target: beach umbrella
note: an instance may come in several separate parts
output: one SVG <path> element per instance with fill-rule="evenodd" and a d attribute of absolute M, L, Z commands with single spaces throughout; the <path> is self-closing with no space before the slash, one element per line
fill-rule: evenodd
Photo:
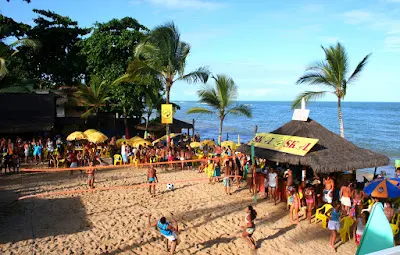
<path fill-rule="evenodd" d="M 201 143 L 197 142 L 191 142 L 190 145 L 191 148 L 198 148 L 202 146 Z"/>
<path fill-rule="evenodd" d="M 84 130 L 84 134 L 87 136 L 88 136 L 93 133 L 97 132 L 97 130 L 93 129 L 89 129 L 85 131 Z"/>
<path fill-rule="evenodd" d="M 102 143 L 106 141 L 108 138 L 107 136 L 102 133 L 97 131 L 97 132 L 90 134 L 87 139 L 88 141 L 96 144 L 98 143 Z"/>
<path fill-rule="evenodd" d="M 229 145 L 231 149 L 236 149 L 237 144 L 235 142 L 231 141 L 225 141 L 221 143 L 222 148 L 223 147 L 228 147 Z"/>
<path fill-rule="evenodd" d="M 151 142 L 150 142 L 146 140 L 142 139 L 143 140 L 138 140 L 132 143 L 131 145 L 135 147 L 139 147 L 140 145 L 144 146 L 151 145 Z"/>
<path fill-rule="evenodd" d="M 153 144 L 153 145 L 159 142 L 160 141 L 166 140 L 167 138 L 167 136 L 165 135 L 160 138 L 152 142 Z M 182 134 L 180 133 L 171 133 L 170 135 L 170 139 L 172 139 Z"/>
<path fill-rule="evenodd" d="M 83 140 L 87 139 L 87 137 L 84 133 L 79 131 L 76 131 L 72 133 L 65 139 L 68 141 Z"/>
<path fill-rule="evenodd" d="M 204 146 L 206 145 L 211 146 L 215 146 L 216 144 L 214 141 L 210 140 L 204 140 L 200 143 Z"/>
<path fill-rule="evenodd" d="M 129 139 L 130 144 L 131 143 L 133 143 L 133 142 L 142 140 L 144 139 L 138 136 L 136 136 Z"/>
<path fill-rule="evenodd" d="M 364 187 L 364 192 L 368 195 L 378 198 L 392 198 L 392 199 L 400 197 L 400 178 L 380 178 L 370 181 L 372 182 L 367 183 L 365 189 Z"/>
<path fill-rule="evenodd" d="M 122 138 L 120 140 L 119 138 L 116 142 L 117 146 L 121 146 L 125 141 L 127 144 L 130 143 L 130 140 L 129 140 Z"/>

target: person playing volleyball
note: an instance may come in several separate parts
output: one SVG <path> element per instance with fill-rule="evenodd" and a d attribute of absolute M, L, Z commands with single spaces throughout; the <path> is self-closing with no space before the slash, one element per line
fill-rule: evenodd
<path fill-rule="evenodd" d="M 254 232 L 255 232 L 255 226 L 254 221 L 256 218 L 257 214 L 255 210 L 254 210 L 252 206 L 247 206 L 246 209 L 246 215 L 244 219 L 244 226 L 240 226 L 242 227 L 240 228 L 244 230 L 240 236 L 241 238 L 247 242 L 252 250 L 256 250 L 256 244 L 254 238 L 252 237 Z"/>
<path fill-rule="evenodd" d="M 178 225 L 176 220 L 172 219 L 173 224 L 167 221 L 165 217 L 164 216 L 160 218 L 160 220 L 153 222 L 151 222 L 151 214 L 148 214 L 148 221 L 149 227 L 157 227 L 163 237 L 165 237 L 166 241 L 166 248 L 168 251 L 168 241 L 172 242 L 171 243 L 171 247 L 170 254 L 174 254 L 176 247 L 179 243 L 176 233 L 178 230 Z"/>
<path fill-rule="evenodd" d="M 158 182 L 158 179 L 156 175 L 156 170 L 155 168 L 151 166 L 148 170 L 147 177 L 147 181 L 149 184 L 149 192 L 152 196 L 153 198 L 155 195 L 155 182 L 159 183 Z"/>

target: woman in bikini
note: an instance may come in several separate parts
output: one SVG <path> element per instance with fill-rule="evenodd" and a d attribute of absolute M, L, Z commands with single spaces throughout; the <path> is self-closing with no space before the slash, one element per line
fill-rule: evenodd
<path fill-rule="evenodd" d="M 291 223 L 294 223 L 293 215 L 295 216 L 296 220 L 296 224 L 300 223 L 299 222 L 299 218 L 298 214 L 300 206 L 300 200 L 299 195 L 297 192 L 295 187 L 293 187 L 291 193 L 291 198 L 290 213 L 290 217 Z"/>
<path fill-rule="evenodd" d="M 255 250 L 256 248 L 256 244 L 254 238 L 252 237 L 255 231 L 255 227 L 254 220 L 256 219 L 257 213 L 253 208 L 252 206 L 248 206 L 247 208 L 246 206 L 246 215 L 244 219 L 244 221 L 245 225 L 240 227 L 245 231 L 242 232 L 241 237 L 243 239 L 248 243 L 251 248 L 251 249 Z"/>
<path fill-rule="evenodd" d="M 95 174 L 94 176 L 96 170 L 93 166 L 93 160 L 90 160 L 89 162 L 89 166 L 87 170 L 88 178 L 88 185 L 90 189 L 93 189 L 94 188 L 95 176 Z"/>
<path fill-rule="evenodd" d="M 307 217 L 309 221 L 310 225 L 311 224 L 311 220 L 312 212 L 313 208 L 316 203 L 315 202 L 316 198 L 315 197 L 315 191 L 312 185 L 311 184 L 307 184 L 305 191 L 305 196 L 307 208 Z"/>

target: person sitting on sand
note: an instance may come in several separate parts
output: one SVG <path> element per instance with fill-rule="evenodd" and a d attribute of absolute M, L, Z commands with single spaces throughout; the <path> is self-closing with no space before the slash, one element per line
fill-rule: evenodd
<path fill-rule="evenodd" d="M 90 189 L 93 189 L 94 187 L 95 177 L 95 173 L 96 169 L 93 166 L 93 162 L 91 159 L 89 162 L 89 166 L 87 170 L 88 178 L 88 185 Z"/>
<path fill-rule="evenodd" d="M 151 223 L 151 213 L 150 215 L 149 213 L 148 218 L 149 227 L 153 227 L 157 226 L 157 227 L 163 237 L 164 236 L 166 239 L 166 248 L 168 251 L 168 241 L 172 242 L 171 243 L 171 249 L 170 254 L 174 254 L 176 247 L 179 243 L 176 233 L 178 230 L 178 224 L 176 220 L 172 219 L 173 222 L 175 226 L 174 226 L 169 222 L 167 221 L 165 217 L 161 217 L 159 221 L 154 221 L 156 222 Z"/>
<path fill-rule="evenodd" d="M 361 213 L 361 217 L 356 219 L 353 226 L 353 234 L 354 240 L 357 246 L 358 247 L 362 238 L 363 233 L 367 222 L 369 217 L 369 212 L 367 211 L 365 211 Z"/>
<path fill-rule="evenodd" d="M 313 207 L 316 205 L 316 199 L 314 187 L 310 184 L 307 184 L 305 192 L 305 196 L 307 208 L 307 217 L 309 221 L 309 224 L 311 224 L 311 219 Z"/>
<path fill-rule="evenodd" d="M 230 160 L 225 162 L 225 166 L 223 171 L 224 173 L 223 183 L 224 189 L 226 193 L 227 194 L 232 195 L 230 189 L 231 184 L 231 180 L 229 176 L 231 175 L 231 169 L 232 163 Z"/>
<path fill-rule="evenodd" d="M 330 212 L 330 214 L 328 224 L 328 228 L 331 232 L 331 235 L 329 244 L 332 249 L 335 249 L 335 245 L 337 236 L 337 232 L 339 231 L 340 227 L 340 217 L 341 215 L 340 210 L 341 204 L 336 201 L 334 201 L 333 204 L 333 208 L 332 208 L 327 212 L 328 216 Z"/>
<path fill-rule="evenodd" d="M 155 197 L 155 185 L 156 181 L 158 184 L 158 179 L 156 175 L 156 170 L 155 168 L 151 166 L 148 170 L 147 175 L 147 180 L 149 184 L 149 192 L 152 197 Z M 152 191 L 153 189 L 153 193 Z"/>
<path fill-rule="evenodd" d="M 249 244 L 250 248 L 254 250 L 256 249 L 256 244 L 253 235 L 255 231 L 255 227 L 254 220 L 255 220 L 257 216 L 257 212 L 254 210 L 252 206 L 247 206 L 246 209 L 246 215 L 244 219 L 244 221 L 245 225 L 240 227 L 245 231 L 242 232 L 241 237 L 244 240 Z"/>

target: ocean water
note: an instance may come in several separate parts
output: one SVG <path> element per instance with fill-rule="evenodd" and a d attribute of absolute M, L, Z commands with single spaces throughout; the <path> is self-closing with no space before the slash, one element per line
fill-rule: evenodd
<path fill-rule="evenodd" d="M 395 103 L 343 102 L 342 107 L 345 132 L 345 137 L 356 145 L 388 156 L 391 160 L 390 166 L 380 167 L 378 171 L 382 170 L 387 172 L 390 177 L 394 172 L 394 159 L 400 159 L 400 103 Z M 291 109 L 291 102 L 278 102 L 242 101 L 238 103 L 246 104 L 251 107 L 253 115 L 252 119 L 230 115 L 225 118 L 223 130 L 223 140 L 231 140 L 236 141 L 239 134 L 242 142 L 248 142 L 253 137 L 255 125 L 258 125 L 258 132 L 269 132 L 278 128 L 291 120 L 293 113 Z M 178 101 L 177 103 L 181 108 L 175 115 L 176 118 L 191 123 L 194 118 L 195 122 L 195 130 L 200 133 L 202 139 L 217 139 L 219 127 L 219 120 L 217 115 L 193 114 L 186 114 L 186 111 L 192 107 L 207 107 L 207 105 L 191 101 Z M 337 102 L 313 102 L 306 106 L 310 111 L 310 117 L 331 131 L 339 134 L 339 124 L 337 116 Z"/>

